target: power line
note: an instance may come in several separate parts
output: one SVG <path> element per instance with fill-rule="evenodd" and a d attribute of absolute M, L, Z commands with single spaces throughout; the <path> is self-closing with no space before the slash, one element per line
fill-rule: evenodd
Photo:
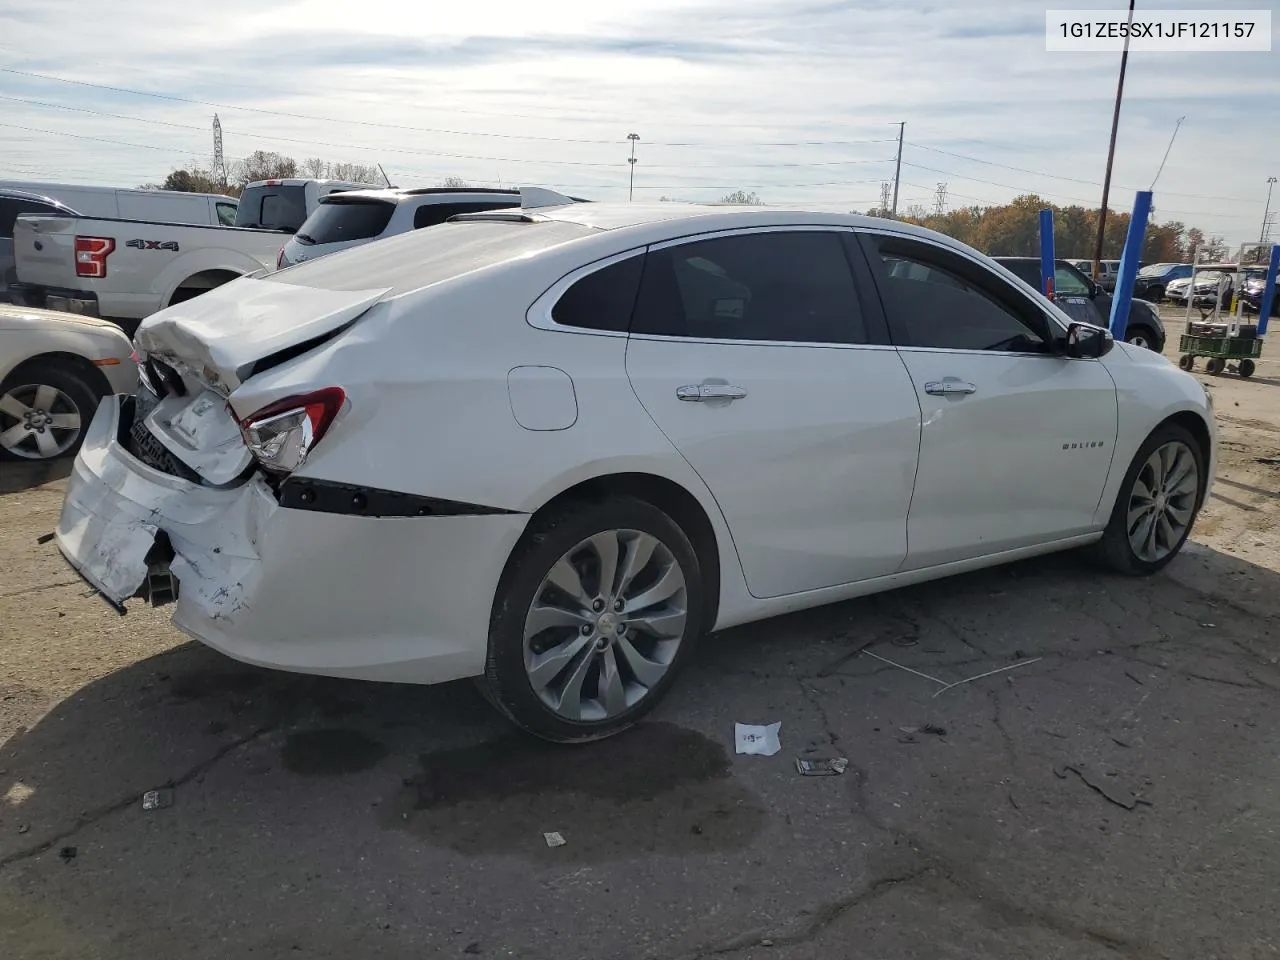
<path fill-rule="evenodd" d="M 916 142 L 908 142 L 908 145 L 920 149 L 982 164 L 1048 178 L 1068 181 L 1091 186 L 1101 186 L 1101 182 L 1050 173 L 1001 163 L 929 146 Z M 1252 198 L 1247 198 L 1180 193 L 1169 191 L 1162 191 L 1162 195 L 1200 199 L 1225 200 L 1240 202 L 1254 202 Z M 1123 189 L 1139 189 L 1125 186 Z"/>
<path fill-rule="evenodd" d="M 148 97 L 175 102 L 327 123 L 345 123 L 370 127 L 451 135 L 549 142 L 601 145 L 617 145 L 626 138 L 601 139 L 573 138 L 425 127 L 346 118 L 339 118 L 244 106 L 121 87 L 0 66 L 0 72 L 138 96 Z M 753 141 L 746 145 L 760 146 L 852 145 L 891 142 L 894 138 L 873 139 L 805 140 L 767 142 Z M 550 118 L 511 113 L 495 114 L 451 108 L 432 108 L 452 112 L 529 119 L 561 119 L 581 123 L 582 117 Z M 718 141 L 653 141 L 651 145 L 677 147 L 701 147 L 726 145 Z M 775 126 L 771 124 L 720 124 L 698 121 L 697 126 Z"/>

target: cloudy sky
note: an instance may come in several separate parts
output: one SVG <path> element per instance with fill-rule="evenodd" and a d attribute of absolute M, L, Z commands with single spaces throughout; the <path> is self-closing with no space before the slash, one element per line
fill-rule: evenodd
<path fill-rule="evenodd" d="M 119 185 L 158 181 L 174 166 L 210 163 L 212 114 L 220 114 L 229 161 L 259 149 L 382 165 L 399 185 L 430 185 L 451 174 L 479 182 L 548 186 L 596 199 L 626 198 L 628 133 L 638 133 L 635 198 L 715 199 L 733 189 L 754 190 L 768 203 L 862 210 L 878 203 L 881 181 L 892 178 L 898 121 L 906 121 L 900 205 L 933 205 L 938 182 L 946 182 L 948 206 L 1002 202 L 1029 191 L 1060 203 L 1099 202 L 1119 59 L 1115 53 L 1045 53 L 1045 7 L 1119 9 L 1121 2 L 1048 3 L 1043 0 L 530 0 L 400 0 L 277 0 L 179 4 L 169 0 L 112 0 L 89 16 L 81 0 L 0 1 L 0 179 L 43 179 Z M 1150 186 L 1178 117 L 1186 117 L 1156 189 L 1157 219 L 1179 219 L 1235 241 L 1257 240 L 1269 176 L 1280 175 L 1280 17 L 1275 15 L 1272 53 L 1131 54 L 1113 184 L 1112 207 L 1128 210 L 1135 190 Z M 1205 0 L 1143 0 L 1138 7 L 1192 9 L 1215 6 Z M 1231 0 L 1232 8 L 1271 8 L 1274 0 Z"/>

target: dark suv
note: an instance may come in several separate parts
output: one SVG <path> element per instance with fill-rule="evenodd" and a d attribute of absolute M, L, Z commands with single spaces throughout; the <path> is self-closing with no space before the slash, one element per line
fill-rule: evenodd
<path fill-rule="evenodd" d="M 1055 261 L 1055 303 L 1074 319 L 1103 327 L 1108 327 L 1113 298 L 1069 262 L 1060 259 Z M 1163 352 L 1166 336 L 1162 321 L 1154 304 L 1135 297 L 1131 302 L 1125 336 L 1126 342 L 1158 352 Z M 1038 290 L 1041 290 L 1040 259 L 1030 257 L 994 257 L 993 259 Z"/>

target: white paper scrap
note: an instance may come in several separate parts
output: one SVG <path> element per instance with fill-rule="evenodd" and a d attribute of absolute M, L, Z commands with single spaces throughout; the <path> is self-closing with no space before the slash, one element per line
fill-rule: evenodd
<path fill-rule="evenodd" d="M 771 756 L 780 751 L 779 733 L 781 721 L 767 725 L 752 725 L 735 723 L 736 753 L 741 754 Z"/>

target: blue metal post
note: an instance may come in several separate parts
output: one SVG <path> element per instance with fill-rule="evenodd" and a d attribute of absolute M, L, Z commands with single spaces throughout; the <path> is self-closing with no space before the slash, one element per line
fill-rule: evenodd
<path fill-rule="evenodd" d="M 1141 191 L 1136 193 L 1134 206 L 1114 292 L 1109 327 L 1115 340 L 1124 341 L 1133 289 L 1142 255 L 1142 248 L 1153 195 L 1151 191 Z"/>
<path fill-rule="evenodd" d="M 1041 267 L 1041 292 L 1051 300 L 1055 300 L 1055 262 L 1053 210 L 1048 208 L 1040 210 L 1039 216 Z"/>
<path fill-rule="evenodd" d="M 1259 336 L 1265 335 L 1268 326 L 1271 310 L 1275 300 L 1277 281 L 1277 275 L 1280 270 L 1280 245 L 1275 245 L 1272 249 L 1266 281 L 1260 305 L 1260 314 L 1257 331 Z"/>

